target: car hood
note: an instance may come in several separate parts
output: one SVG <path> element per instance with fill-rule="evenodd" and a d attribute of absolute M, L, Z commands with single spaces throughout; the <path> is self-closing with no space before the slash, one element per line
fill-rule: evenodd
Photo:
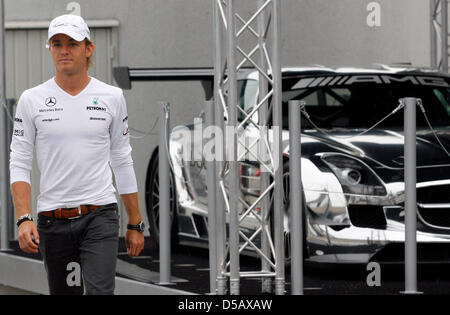
<path fill-rule="evenodd" d="M 304 135 L 314 138 L 334 149 L 342 152 L 370 159 L 384 166 L 396 168 L 403 168 L 404 164 L 404 135 L 403 130 L 395 130 L 375 129 L 361 135 L 359 134 L 365 130 L 354 130 L 327 131 L 326 134 L 315 131 L 311 132 L 305 131 Z M 427 129 L 417 129 L 416 146 L 417 156 L 416 160 L 417 166 L 433 166 L 446 164 L 450 164 L 450 157 L 442 148 L 431 130 Z M 435 132 L 445 149 L 450 152 L 450 129 L 436 129 Z"/>

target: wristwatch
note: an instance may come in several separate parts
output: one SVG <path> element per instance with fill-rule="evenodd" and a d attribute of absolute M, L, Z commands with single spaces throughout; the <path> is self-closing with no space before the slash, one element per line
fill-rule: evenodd
<path fill-rule="evenodd" d="M 131 230 L 135 230 L 141 232 L 139 233 L 144 233 L 145 225 L 143 221 L 142 221 L 136 225 L 127 224 L 127 229 Z"/>
<path fill-rule="evenodd" d="M 31 214 L 27 214 L 20 216 L 16 223 L 17 227 L 21 226 L 19 225 L 26 221 L 33 221 Z"/>

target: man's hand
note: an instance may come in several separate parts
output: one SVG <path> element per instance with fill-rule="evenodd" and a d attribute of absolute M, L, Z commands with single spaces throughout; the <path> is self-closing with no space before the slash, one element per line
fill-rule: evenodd
<path fill-rule="evenodd" d="M 131 257 L 133 257 L 138 256 L 143 249 L 144 247 L 144 237 L 143 233 L 140 232 L 135 230 L 127 230 L 125 237 L 125 241 L 127 249 L 127 254 Z"/>
<path fill-rule="evenodd" d="M 135 225 L 142 221 L 139 209 L 138 199 L 138 195 L 136 191 L 136 193 L 125 194 L 121 194 L 121 197 L 126 209 L 128 217 L 128 224 Z M 144 234 L 136 230 L 129 230 L 128 228 L 125 237 L 125 241 L 127 249 L 127 254 L 131 257 L 138 256 L 144 247 Z"/>
<path fill-rule="evenodd" d="M 22 250 L 27 253 L 38 253 L 39 237 L 35 223 L 32 221 L 25 221 L 19 225 L 18 236 L 19 245 Z M 32 236 L 34 239 L 33 241 Z"/>

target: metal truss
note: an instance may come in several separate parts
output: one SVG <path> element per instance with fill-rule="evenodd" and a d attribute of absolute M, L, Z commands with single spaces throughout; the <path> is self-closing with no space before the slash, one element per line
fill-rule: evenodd
<path fill-rule="evenodd" d="M 448 72 L 448 62 L 449 58 L 448 47 L 448 39 L 449 35 L 448 26 L 448 0 L 430 0 L 431 24 L 430 42 L 431 46 L 431 66 L 440 70 L 444 72 Z"/>
<path fill-rule="evenodd" d="M 262 278 L 262 291 L 267 293 L 272 291 L 272 284 L 274 279 L 275 293 L 280 295 L 285 293 L 285 259 L 283 222 L 284 218 L 283 203 L 283 161 L 281 149 L 282 112 L 281 101 L 280 28 L 280 0 L 254 0 L 247 2 L 232 0 L 213 0 L 215 32 L 215 68 L 214 91 L 215 125 L 223 130 L 225 126 L 235 131 L 225 138 L 223 152 L 228 153 L 227 158 L 218 157 L 215 171 L 217 187 L 208 187 L 209 193 L 215 189 L 216 199 L 215 205 L 209 204 L 210 213 L 215 208 L 215 222 L 210 228 L 211 233 L 215 233 L 215 244 L 210 244 L 210 249 L 216 247 L 217 259 L 217 294 L 226 294 L 228 278 L 230 282 L 230 294 L 235 295 L 240 294 L 240 278 Z M 246 64 L 259 72 L 259 97 L 250 113 L 239 107 L 237 74 Z M 240 177 L 239 170 L 245 155 L 252 157 L 260 169 L 260 195 L 250 202 L 242 197 L 240 189 Z M 253 250 L 261 259 L 261 269 L 248 271 L 240 271 L 240 254 L 247 249 Z M 248 143 L 237 136 L 248 123 L 259 130 L 259 138 Z M 271 100 L 272 116 L 273 143 L 278 145 L 269 145 L 268 134 L 269 100 Z M 250 235 L 243 224 L 250 219 L 256 222 L 257 229 Z M 242 10 L 246 15 L 241 14 L 238 5 L 255 5 L 254 13 L 247 17 L 249 9 Z M 257 112 L 259 117 L 258 122 L 253 121 L 252 117 Z M 248 45 L 254 42 L 254 47 L 249 50 Z M 270 51 L 268 42 L 269 35 L 271 39 Z"/>

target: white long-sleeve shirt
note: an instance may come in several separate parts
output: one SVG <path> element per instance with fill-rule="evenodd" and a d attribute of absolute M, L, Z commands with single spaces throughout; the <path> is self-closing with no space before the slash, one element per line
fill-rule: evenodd
<path fill-rule="evenodd" d="M 20 97 L 16 111 L 10 158 L 10 172 L 11 184 L 18 181 L 30 182 L 30 173 L 32 168 L 33 152 L 36 148 L 37 163 L 41 174 L 40 189 L 37 205 L 37 212 L 46 211 L 62 207 L 71 207 L 86 204 L 101 205 L 117 202 L 111 169 L 114 173 L 119 194 L 137 193 L 137 186 L 129 142 L 128 119 L 125 99 L 122 90 L 92 78 L 84 90 L 75 96 L 70 95 L 58 86 L 53 78 L 42 84 L 27 90 Z"/>

